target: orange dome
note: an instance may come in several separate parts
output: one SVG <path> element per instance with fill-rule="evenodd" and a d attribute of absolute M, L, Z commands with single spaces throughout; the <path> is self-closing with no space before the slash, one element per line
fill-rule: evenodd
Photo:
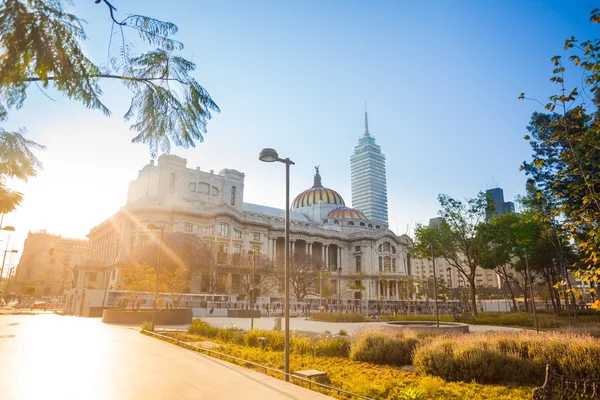
<path fill-rule="evenodd" d="M 367 220 L 366 216 L 360 211 L 356 209 L 345 207 L 340 207 L 329 212 L 327 216 L 331 218 L 344 219 L 360 219 Z"/>

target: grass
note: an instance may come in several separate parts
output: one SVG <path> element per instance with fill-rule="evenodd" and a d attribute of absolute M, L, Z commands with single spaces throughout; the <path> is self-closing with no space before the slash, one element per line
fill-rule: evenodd
<path fill-rule="evenodd" d="M 340 357 L 315 356 L 292 351 L 290 358 L 290 370 L 295 371 L 309 369 L 315 369 L 327 372 L 331 386 L 376 399 L 400 399 L 407 394 L 418 392 L 422 395 L 418 399 L 464 399 L 468 398 L 486 400 L 519 400 L 531 397 L 531 387 L 510 385 L 504 386 L 469 383 L 449 382 L 437 377 L 426 376 L 394 367 L 344 359 L 340 362 Z M 257 347 L 250 347 L 237 344 L 221 342 L 224 346 L 218 351 L 253 362 L 282 370 L 284 366 L 283 351 L 263 350 Z M 185 333 L 170 333 L 169 336 L 188 342 L 207 340 L 205 338 Z M 329 396 L 337 397 L 336 392 L 325 392 Z"/>
<path fill-rule="evenodd" d="M 364 322 L 368 321 L 364 315 L 357 313 L 313 313 L 310 315 L 310 319 L 315 321 L 330 322 Z"/>
<path fill-rule="evenodd" d="M 477 334 L 432 337 L 420 343 L 416 348 L 413 359 L 414 365 L 427 374 L 436 376 L 452 381 L 491 383 L 505 383 L 542 385 L 546 366 L 550 364 L 561 374 L 579 378 L 600 379 L 600 342 L 591 337 L 557 332 L 541 334 L 530 332 L 485 332 Z"/>
<path fill-rule="evenodd" d="M 517 327 L 533 329 L 534 325 L 533 315 L 530 313 L 518 312 L 520 313 L 508 313 L 486 312 L 484 313 L 479 313 L 475 321 L 475 325 L 488 325 Z M 538 321 L 540 329 L 548 330 L 569 328 L 569 319 L 567 315 L 557 315 L 552 313 L 538 312 Z M 577 319 L 572 316 L 573 326 L 577 329 L 584 327 L 583 331 L 596 332 L 600 332 L 600 313 L 596 312 L 595 314 L 579 311 Z M 405 321 L 435 321 L 434 315 L 399 315 L 397 316 L 381 316 L 380 320 L 394 321 L 392 320 Z M 439 321 L 446 322 L 454 322 L 453 316 L 442 315 Z"/>

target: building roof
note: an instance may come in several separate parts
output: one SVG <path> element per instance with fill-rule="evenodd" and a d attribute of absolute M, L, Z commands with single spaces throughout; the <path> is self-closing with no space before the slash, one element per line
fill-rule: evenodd
<path fill-rule="evenodd" d="M 368 220 L 364 214 L 360 211 L 356 209 L 345 207 L 341 207 L 333 210 L 328 213 L 328 217 L 340 219 L 357 219 Z"/>
<path fill-rule="evenodd" d="M 314 183 L 312 187 L 302 192 L 293 200 L 291 208 L 292 210 L 320 203 L 331 204 L 337 204 L 344 206 L 345 204 L 343 199 L 335 190 L 323 187 L 321 183 L 321 178 L 318 167 L 315 167 L 316 171 L 314 178 Z"/>
<path fill-rule="evenodd" d="M 285 218 L 285 210 L 282 209 L 244 202 L 243 205 L 243 211 L 266 215 L 274 217 Z M 290 211 L 290 219 L 299 221 L 304 222 L 311 222 L 308 218 L 302 214 L 298 212 Z"/>

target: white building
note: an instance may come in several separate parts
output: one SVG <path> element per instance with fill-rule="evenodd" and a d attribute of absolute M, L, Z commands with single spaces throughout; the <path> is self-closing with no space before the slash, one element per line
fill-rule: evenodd
<path fill-rule="evenodd" d="M 198 236 L 206 243 L 211 243 L 218 248 L 219 286 L 218 293 L 235 295 L 236 255 L 254 248 L 273 261 L 283 277 L 284 231 L 284 210 L 250 203 L 244 202 L 244 173 L 227 169 L 218 172 L 187 168 L 185 159 L 171 155 L 161 155 L 156 164 L 152 161 L 140 170 L 136 179 L 130 183 L 126 205 L 113 216 L 92 229 L 88 235 L 90 242 L 88 259 L 103 262 L 113 270 L 110 275 L 109 288 L 117 287 L 119 268 L 130 264 L 133 250 L 148 243 L 151 235 L 158 235 L 157 231 L 147 229 L 148 224 L 163 225 L 166 233 L 183 232 Z M 323 187 L 318 167 L 311 187 L 300 194 L 292 201 L 290 216 L 290 249 L 292 256 L 302 254 L 308 255 L 331 272 L 332 286 L 342 288 L 334 297 L 346 301 L 361 298 L 365 300 L 403 300 L 399 289 L 409 270 L 411 241 L 407 235 L 398 236 L 384 225 L 368 220 L 362 212 L 346 207 L 342 196 L 333 190 Z M 282 296 L 283 284 L 274 286 L 269 296 Z M 363 286 L 364 290 L 356 290 L 356 286 Z"/>

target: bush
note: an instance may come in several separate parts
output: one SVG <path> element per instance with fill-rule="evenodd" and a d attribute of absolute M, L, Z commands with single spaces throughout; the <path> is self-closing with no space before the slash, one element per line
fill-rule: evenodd
<path fill-rule="evenodd" d="M 202 336 L 209 338 L 216 338 L 218 335 L 221 329 L 212 326 L 208 323 L 200 319 L 194 319 L 188 331 L 190 334 L 194 334 Z"/>
<path fill-rule="evenodd" d="M 379 364 L 402 365 L 408 365 L 412 363 L 412 353 L 419 340 L 416 334 L 412 331 L 405 329 L 396 329 L 392 330 L 365 330 L 356 334 L 351 341 L 350 356 L 351 360 L 369 362 Z"/>
<path fill-rule="evenodd" d="M 141 324 L 141 329 L 144 330 L 148 331 L 152 331 L 152 322 L 150 321 L 143 321 Z"/>
<path fill-rule="evenodd" d="M 580 336 L 572 334 L 548 333 L 544 334 L 495 332 L 484 332 L 486 333 L 457 336 L 441 336 L 422 342 L 415 350 L 413 362 L 422 372 L 440 377 L 446 380 L 485 383 L 510 383 L 540 385 L 544 379 L 546 364 L 550 364 L 561 374 L 582 378 L 595 379 L 600 378 L 600 365 L 597 361 L 600 356 L 600 342 L 589 336 Z"/>
<path fill-rule="evenodd" d="M 339 332 L 339 335 L 342 336 L 347 336 L 348 334 L 346 330 L 341 329 Z"/>
<path fill-rule="evenodd" d="M 284 332 L 263 330 L 258 329 L 254 329 L 244 335 L 244 342 L 247 346 L 254 347 L 260 347 L 260 343 L 258 341 L 258 337 L 264 337 L 268 339 L 268 345 L 267 347 L 273 350 L 283 350 L 285 345 L 285 337 Z"/>
<path fill-rule="evenodd" d="M 364 315 L 357 313 L 313 313 L 310 315 L 310 319 L 315 321 L 330 322 L 366 322 Z"/>
<path fill-rule="evenodd" d="M 345 338 L 329 338 L 327 339 L 318 339 L 314 344 L 314 352 L 316 356 L 331 357 L 341 357 L 348 358 L 350 351 L 350 342 Z"/>

